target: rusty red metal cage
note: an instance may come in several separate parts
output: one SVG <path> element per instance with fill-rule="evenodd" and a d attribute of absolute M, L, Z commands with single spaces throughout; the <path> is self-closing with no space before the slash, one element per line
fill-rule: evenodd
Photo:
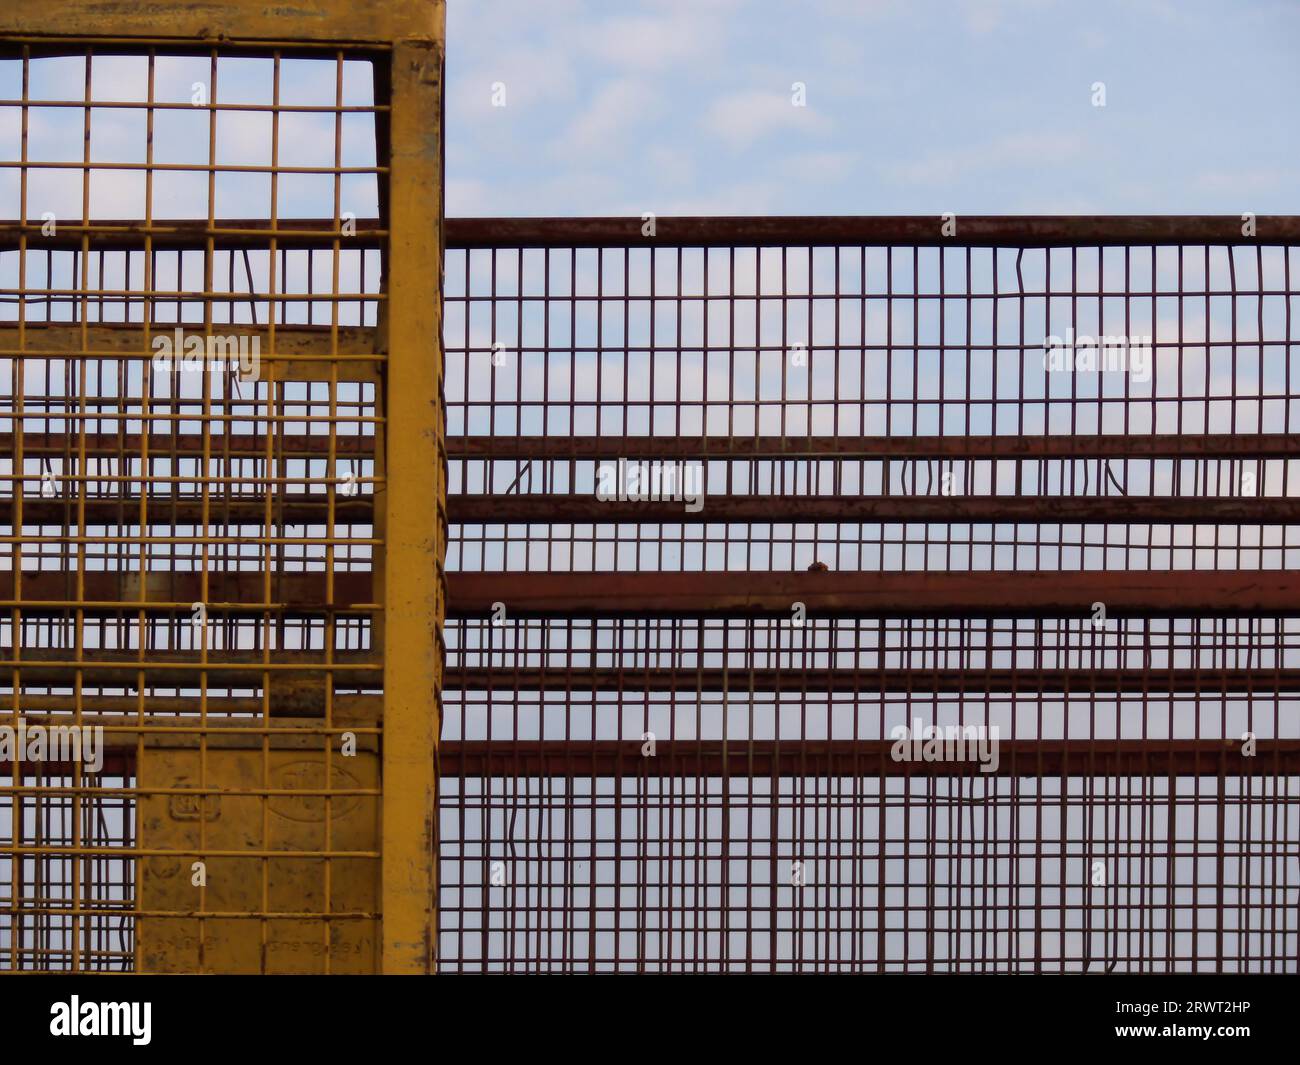
<path fill-rule="evenodd" d="M 1295 972 L 1300 951 L 1300 653 L 1297 510 L 1297 220 L 1262 219 L 1257 241 L 1226 219 L 963 219 L 950 237 L 931 219 L 729 219 L 449 219 L 444 299 L 449 471 L 449 612 L 441 769 L 439 960 L 442 971 Z M 909 758 L 896 729 L 998 729 L 997 760 Z M 601 493 L 601 478 L 653 463 L 696 477 L 693 491 Z M 1125 366 L 1053 366 L 1054 352 L 1085 337 L 1124 339 Z"/>
<path fill-rule="evenodd" d="M 1295 223 L 1276 219 L 1277 243 L 1234 243 L 1221 221 L 981 220 L 963 240 L 928 240 L 913 220 L 666 220 L 652 243 L 633 220 L 453 220 L 448 224 L 445 305 L 449 593 L 440 767 L 438 952 L 440 971 L 1295 972 L 1300 905 L 1300 624 L 1297 620 Z M 215 619 L 205 719 L 278 735 L 269 715 L 361 712 L 378 696 L 368 607 L 319 610 L 320 538 L 331 532 L 329 572 L 340 605 L 372 598 L 377 383 L 286 384 L 268 468 L 265 417 L 233 395 L 219 473 L 203 475 L 204 435 L 177 426 L 153 457 L 147 506 L 175 529 L 219 513 L 223 566 L 203 565 L 178 538 L 143 540 L 174 601 L 239 599 L 242 580 L 273 580 L 276 659 L 300 671 L 297 683 L 259 684 L 250 674 L 268 662 L 258 611 Z M 134 745 L 114 750 L 91 792 L 69 766 L 30 767 L 6 791 L 23 799 L 0 850 L 4 967 L 128 971 L 136 967 L 140 798 L 160 790 L 137 779 Z M 188 615 L 154 617 L 146 653 L 124 636 L 134 617 L 84 611 L 79 638 L 95 655 L 74 661 L 63 563 L 76 527 L 130 528 L 141 440 L 87 426 L 77 506 L 27 493 L 22 543 L 24 604 L 6 639 L 29 650 L 8 666 L 26 713 L 66 714 L 75 667 L 83 714 L 129 722 L 141 699 L 122 680 L 144 681 L 150 707 L 190 730 Z M 1051 334 L 1152 335 L 1147 373 L 1056 374 L 1045 362 Z M 25 396 L 24 460 L 31 478 L 73 462 L 56 421 L 69 399 L 51 378 Z M 333 325 L 346 367 L 376 319 L 375 223 L 356 234 L 352 325 Z M 997 730 L 996 759 L 906 757 L 895 731 L 931 727 Z M 694 495 L 601 498 L 601 473 L 647 462 L 695 470 Z M 121 546 L 82 537 L 80 603 L 113 599 Z M 128 238 L 80 259 L 69 236 L 69 263 L 91 261 L 96 293 L 142 271 Z M 300 234 L 280 262 L 286 289 L 306 294 L 323 252 Z M 173 222 L 153 237 L 181 289 L 195 227 Z M 25 293 L 30 336 L 57 322 L 59 296 Z M 208 252 L 234 270 L 250 237 L 229 234 Z M 347 471 L 362 491 L 318 490 Z M 270 569 L 248 534 L 276 540 Z M 73 394 L 112 397 L 104 375 Z M 58 238 L 43 253 L 57 276 Z M 236 294 L 212 313 L 239 314 Z"/>

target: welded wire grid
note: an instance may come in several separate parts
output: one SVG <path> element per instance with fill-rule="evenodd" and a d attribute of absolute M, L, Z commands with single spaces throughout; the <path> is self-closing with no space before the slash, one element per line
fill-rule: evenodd
<path fill-rule="evenodd" d="M 1296 248 L 1285 244 L 1023 247 L 868 245 L 744 246 L 745 220 L 735 219 L 733 246 L 587 246 L 582 225 L 533 223 L 529 247 L 492 240 L 490 223 L 449 224 L 445 298 L 451 594 L 441 770 L 440 965 L 443 971 L 1296 971 L 1300 887 L 1298 623 L 1293 608 L 1265 610 L 1257 589 L 1271 585 L 1295 606 Z M 891 755 L 895 726 L 997 726 L 1001 763 L 898 761 Z M 691 514 L 682 499 L 600 498 L 601 468 L 627 463 L 698 464 L 703 507 Z M 900 574 L 901 602 L 867 613 L 770 608 L 772 577 L 795 573 L 813 593 Z M 1062 373 L 1043 358 L 1068 336 L 1150 338 L 1149 363 Z M 1099 572 L 1133 573 L 1133 608 L 1116 617 L 1094 612 Z M 954 607 L 963 576 L 1002 573 L 980 607 Z M 1054 587 L 1071 612 L 1024 608 L 1026 589 Z M 665 584 L 673 572 L 726 579 Z M 1179 608 L 1189 598 L 1217 607 L 1207 615 Z"/>
<path fill-rule="evenodd" d="M 372 514 L 382 358 L 374 336 L 381 301 L 378 128 L 388 108 L 375 91 L 371 54 L 302 48 L 182 50 L 166 45 L 48 46 L 6 42 L 0 62 L 0 413 L 3 726 L 104 727 L 104 766 L 7 758 L 0 771 L 0 971 L 368 971 L 376 962 L 379 661 L 372 636 L 377 596 L 371 577 L 383 539 Z M 345 731 L 355 739 L 355 762 L 342 751 Z M 177 363 L 157 364 L 173 345 Z"/>
<path fill-rule="evenodd" d="M 1295 566 L 1296 530 L 1270 517 L 1294 517 L 1296 377 L 1295 246 L 1227 247 L 823 247 L 450 249 L 445 269 L 448 435 L 531 438 L 461 451 L 450 488 L 465 519 L 452 552 L 460 569 L 800 569 L 817 560 L 838 568 L 1287 568 Z M 617 508 L 590 509 L 599 465 L 622 458 L 696 463 L 711 505 L 689 523 L 678 504 L 631 528 L 595 519 Z M 1132 353 L 1134 372 L 1064 372 L 1044 366 L 1050 338 L 1151 338 Z M 560 503 L 472 499 L 473 494 L 579 496 L 590 517 L 526 536 L 521 522 Z M 868 513 L 860 497 L 870 496 L 886 521 L 844 521 L 841 515 Z M 491 511 L 504 505 L 516 523 L 507 537 Z M 935 503 L 915 496 L 945 497 L 946 521 L 930 521 Z M 1152 434 L 1157 442 L 1110 440 Z M 935 436 L 969 441 L 945 447 Z"/>
<path fill-rule="evenodd" d="M 778 575 L 824 565 L 830 575 L 1021 570 L 1086 576 L 1103 571 L 1223 571 L 1208 598 L 1231 590 L 1235 571 L 1293 569 L 1293 246 L 978 247 L 495 248 L 459 251 L 451 240 L 445 300 L 453 574 L 440 816 L 441 969 L 1292 969 L 1296 968 L 1295 618 L 1251 616 L 1251 583 L 1238 617 L 935 616 L 710 617 L 693 607 L 633 618 L 656 572 Z M 363 969 L 373 937 L 374 806 L 379 657 L 373 636 L 382 424 L 378 345 L 382 121 L 365 55 L 37 55 L 25 48 L 2 63 L 9 227 L 0 260 L 8 371 L 10 721 L 107 722 L 115 745 L 98 777 L 76 765 L 8 765 L 0 962 L 7 969 L 241 968 L 263 971 Z M 1000 772 L 893 761 L 889 730 L 917 719 L 998 726 L 1005 737 Z M 261 338 L 260 373 L 168 377 L 149 368 L 154 339 L 179 325 Z M 598 463 L 621 458 L 702 462 L 704 506 L 597 500 Z M 1153 336 L 1150 373 L 1049 373 L 1040 360 L 1047 335 L 1064 331 Z M 520 571 L 551 571 L 604 604 L 585 616 L 515 617 L 546 598 Z M 514 582 L 500 618 L 478 610 L 469 578 L 506 572 Z M 247 890 L 185 887 L 191 857 Z M 346 729 L 361 739 L 361 762 L 344 770 L 335 744 Z M 1245 730 L 1263 746 L 1249 762 L 1236 739 Z M 231 826 L 252 835 L 223 849 Z"/>

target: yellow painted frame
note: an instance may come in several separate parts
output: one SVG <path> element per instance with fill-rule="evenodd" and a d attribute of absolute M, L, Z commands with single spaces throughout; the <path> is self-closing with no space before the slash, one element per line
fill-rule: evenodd
<path fill-rule="evenodd" d="M 446 462 L 442 397 L 441 293 L 443 202 L 442 98 L 445 36 L 445 0 L 171 0 L 126 4 L 118 0 L 7 0 L 0 10 L 0 41 L 7 44 L 242 48 L 355 46 L 389 53 L 388 70 L 377 69 L 377 81 L 390 88 L 388 123 L 379 127 L 379 160 L 390 164 L 388 187 L 380 191 L 382 224 L 389 230 L 378 350 L 388 355 L 380 402 L 385 419 L 377 449 L 376 531 L 385 541 L 374 560 L 376 592 L 383 614 L 372 635 L 382 654 L 384 683 L 380 780 L 382 944 L 378 956 L 382 973 L 430 973 L 435 967 L 437 751 L 443 659 L 442 626 L 445 612 Z"/>

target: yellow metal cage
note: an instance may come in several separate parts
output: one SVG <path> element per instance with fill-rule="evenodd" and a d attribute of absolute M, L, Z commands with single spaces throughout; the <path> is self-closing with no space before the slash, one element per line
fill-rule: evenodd
<path fill-rule="evenodd" d="M 0 596 L 0 727 L 0 972 L 429 972 L 434 967 L 434 818 L 446 518 L 440 339 L 442 0 L 320 0 L 307 8 L 177 2 L 163 12 L 96 0 L 12 0 L 0 17 Z"/>

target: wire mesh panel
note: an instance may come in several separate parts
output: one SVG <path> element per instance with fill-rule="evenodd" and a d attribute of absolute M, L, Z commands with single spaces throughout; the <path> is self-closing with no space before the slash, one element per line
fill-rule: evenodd
<path fill-rule="evenodd" d="M 1295 568 L 1295 380 L 1295 245 L 979 247 L 953 240 L 954 246 L 567 247 L 481 247 L 491 236 L 475 230 L 447 261 L 448 431 L 473 438 L 525 437 L 463 446 L 451 490 L 470 494 L 453 504 L 464 518 L 456 558 L 461 569 L 802 568 L 817 560 L 840 569 Z M 709 506 L 687 519 L 686 499 L 616 499 L 595 508 L 600 469 L 621 460 L 626 465 L 689 465 Z M 559 529 L 524 533 L 524 522 L 544 518 Z M 507 539 L 498 520 L 518 522 Z"/>
<path fill-rule="evenodd" d="M 1296 888 L 1295 774 L 1267 778 L 1147 776 L 1137 758 L 1122 766 L 1106 755 L 1078 760 L 1083 777 L 884 777 L 874 757 L 789 765 L 754 778 L 704 767 L 692 756 L 676 759 L 652 778 L 642 775 L 632 750 L 622 771 L 559 750 L 527 770 L 507 760 L 494 770 L 474 761 L 444 783 L 444 806 L 456 809 L 457 819 L 444 818 L 443 964 L 446 971 L 827 972 L 1293 972 Z"/>
<path fill-rule="evenodd" d="M 105 766 L 97 781 L 103 790 L 92 795 L 78 792 L 72 767 L 42 767 L 40 772 L 25 771 L 16 783 L 24 790 L 10 789 L 0 800 L 0 822 L 5 850 L 0 857 L 0 887 L 8 906 L 0 939 L 0 970 L 9 971 L 88 970 L 102 972 L 134 971 L 135 885 L 133 779 L 118 762 L 115 770 Z M 75 838 L 94 855 L 71 851 L 67 843 Z"/>
<path fill-rule="evenodd" d="M 449 223 L 445 302 L 451 575 L 441 781 L 441 965 L 445 971 L 1295 971 L 1300 963 L 1300 752 L 1296 501 L 1297 245 L 1294 219 L 1272 219 L 1249 241 L 1233 219 L 960 219 L 956 235 L 925 219 L 658 219 L 542 220 L 477 220 Z"/>

